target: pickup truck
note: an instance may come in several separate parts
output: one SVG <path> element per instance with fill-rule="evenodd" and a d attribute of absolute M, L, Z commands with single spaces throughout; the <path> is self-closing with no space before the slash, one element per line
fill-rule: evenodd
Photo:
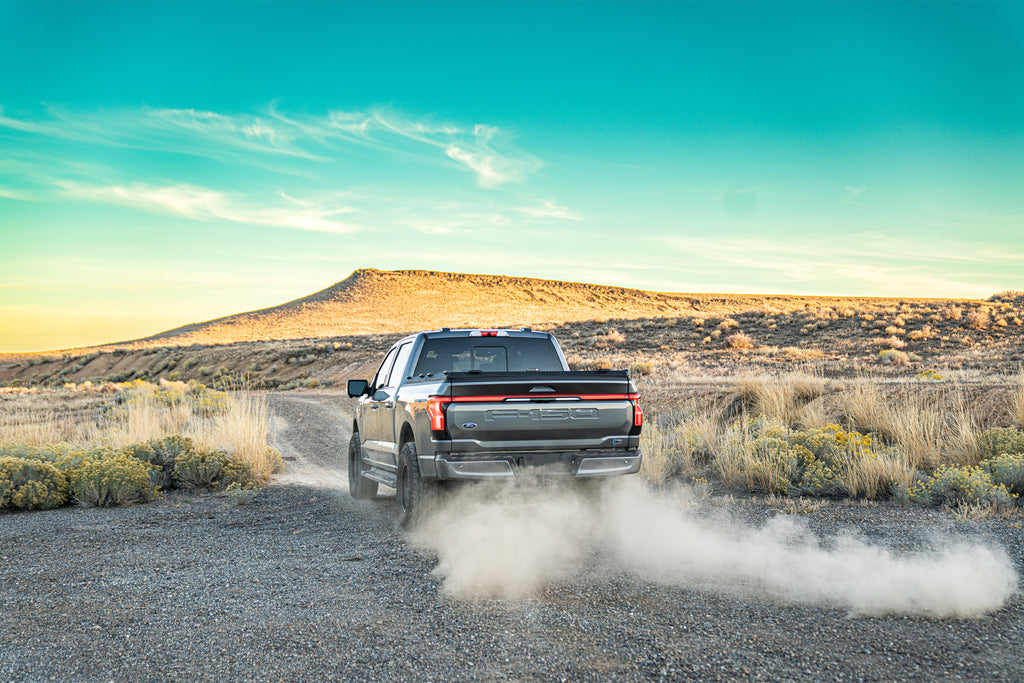
<path fill-rule="evenodd" d="M 439 486 L 446 481 L 512 479 L 537 475 L 584 479 L 637 473 L 642 463 L 639 440 L 643 419 L 638 392 L 627 371 L 570 371 L 562 351 L 552 334 L 528 329 L 468 330 L 443 329 L 406 336 L 391 347 L 372 380 L 348 380 L 348 396 L 357 398 L 348 455 L 349 492 L 356 499 L 375 498 L 380 483 L 396 489 L 399 520 L 403 527 L 411 527 L 436 496 Z"/>

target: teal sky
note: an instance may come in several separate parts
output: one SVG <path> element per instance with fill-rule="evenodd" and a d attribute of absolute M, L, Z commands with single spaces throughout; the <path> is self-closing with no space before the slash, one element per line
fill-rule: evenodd
<path fill-rule="evenodd" d="M 144 336 L 170 327 L 284 302 L 330 285 L 359 267 L 424 269 L 545 277 L 669 291 L 968 297 L 1024 287 L 1024 3 L 661 2 L 657 3 L 0 2 L 0 351 L 46 350 Z"/>

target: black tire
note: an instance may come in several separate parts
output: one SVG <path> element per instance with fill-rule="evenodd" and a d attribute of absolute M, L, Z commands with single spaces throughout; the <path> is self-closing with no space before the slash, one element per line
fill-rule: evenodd
<path fill-rule="evenodd" d="M 398 521 L 402 528 L 409 529 L 415 526 L 437 502 L 439 487 L 437 481 L 423 479 L 420 473 L 415 444 L 410 442 L 404 445 L 399 454 L 397 465 L 396 497 L 398 512 Z"/>
<path fill-rule="evenodd" d="M 348 475 L 350 495 L 357 500 L 369 500 L 376 497 L 378 489 L 378 482 L 367 479 L 362 472 L 364 468 L 361 450 L 361 442 L 358 432 L 354 432 L 349 444 L 348 459 Z"/>

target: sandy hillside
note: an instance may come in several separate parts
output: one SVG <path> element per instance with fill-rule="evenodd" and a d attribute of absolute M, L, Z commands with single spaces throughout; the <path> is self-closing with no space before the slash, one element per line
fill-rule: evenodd
<path fill-rule="evenodd" d="M 443 327 L 512 326 L 534 325 L 606 319 L 634 319 L 726 314 L 755 310 L 772 315 L 835 306 L 860 308 L 867 304 L 910 301 L 896 299 L 665 293 L 599 285 L 529 278 L 420 271 L 383 271 L 363 268 L 327 289 L 282 305 L 181 327 L 138 341 L 142 343 L 173 344 L 218 344 L 248 341 L 296 339 L 404 332 Z"/>

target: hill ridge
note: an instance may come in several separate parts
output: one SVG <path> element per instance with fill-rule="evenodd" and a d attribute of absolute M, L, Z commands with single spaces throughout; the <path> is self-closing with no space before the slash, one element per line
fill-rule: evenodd
<path fill-rule="evenodd" d="M 599 319 L 630 319 L 722 314 L 761 309 L 771 312 L 786 312 L 814 305 L 851 305 L 871 301 L 910 301 L 914 298 L 843 297 L 765 294 L 761 295 L 672 293 L 605 285 L 520 276 L 465 273 L 412 269 L 391 271 L 360 267 L 344 279 L 314 293 L 278 305 L 173 328 L 145 338 L 119 343 L 123 345 L 182 344 L 211 344 L 405 332 L 443 327 L 530 326 Z"/>

